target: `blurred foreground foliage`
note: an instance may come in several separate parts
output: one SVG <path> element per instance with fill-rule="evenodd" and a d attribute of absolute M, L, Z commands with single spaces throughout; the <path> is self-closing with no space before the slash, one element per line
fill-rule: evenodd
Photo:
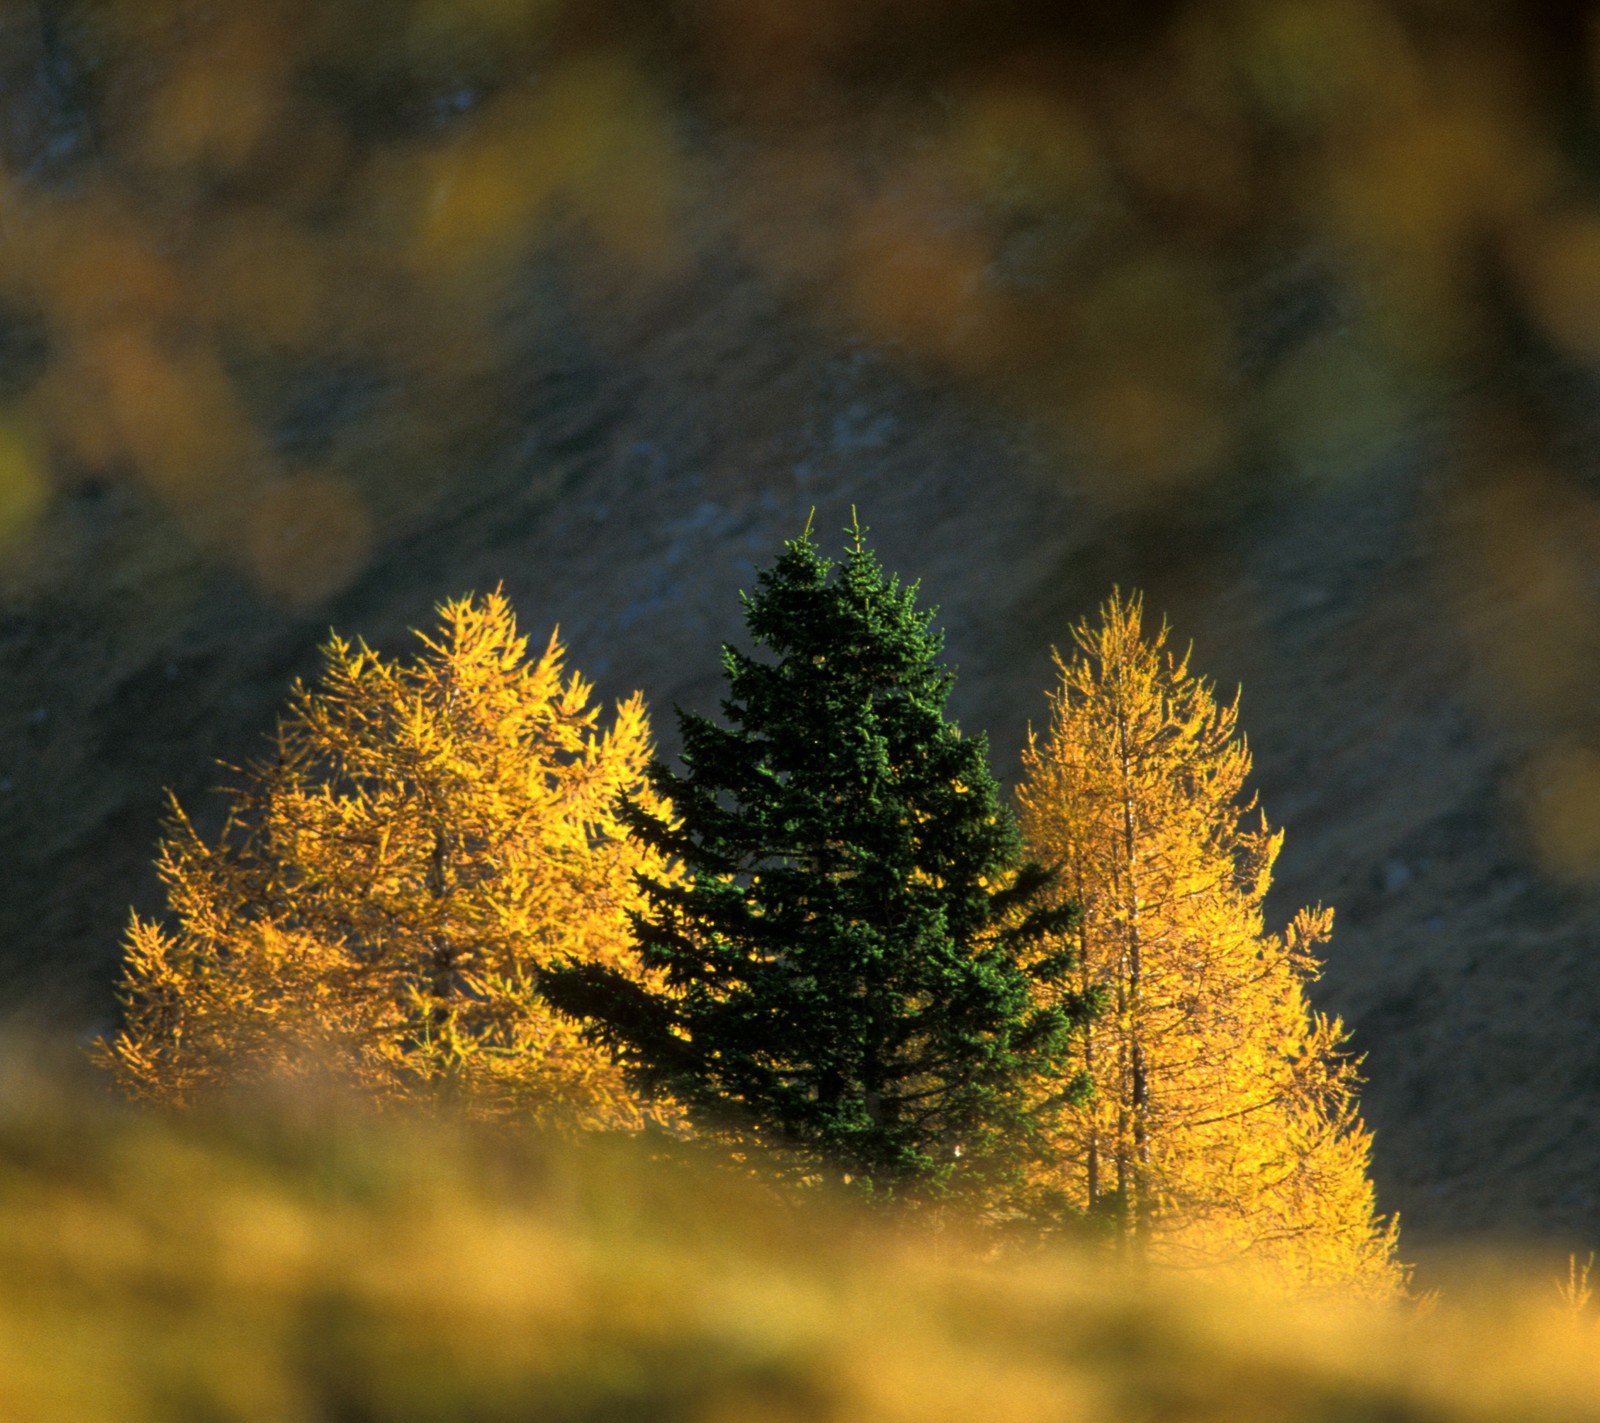
<path fill-rule="evenodd" d="M 1581 672 L 1600 654 L 1600 494 L 1593 476 L 1593 386 L 1600 349 L 1600 36 L 1585 6 L 1470 0 L 1197 0 L 1063 6 L 1036 0 L 672 0 L 379 0 L 262 0 L 247 6 L 174 0 L 5 0 L 0 28 L 0 590 L 23 597 L 74 579 L 75 493 L 135 488 L 158 528 L 293 612 L 317 609 L 359 579 L 378 547 L 466 497 L 485 464 L 521 447 L 528 381 L 551 342 L 531 313 L 529 266 L 559 250 L 573 309 L 604 320 L 644 310 L 734 254 L 809 319 L 963 386 L 1046 434 L 1073 482 L 1109 511 L 1207 510 L 1233 497 L 1302 498 L 1402 479 L 1417 488 L 1415 538 L 1433 587 L 1478 655 L 1473 677 L 1530 741 L 1518 792 L 1547 866 L 1580 879 L 1600 871 L 1600 802 L 1592 791 L 1600 706 Z"/>
<path fill-rule="evenodd" d="M 20 1070 L 13 1059 L 0 1086 L 0 1404 L 8 1423 L 191 1423 L 347 1419 L 375 1423 L 675 1420 L 679 1423 L 910 1423 L 979 1418 L 1080 1423 L 1139 1417 L 1189 1421 L 1591 1419 L 1600 1415 L 1600 1356 L 1592 1320 L 1564 1308 L 1548 1279 L 1453 1292 L 1429 1312 L 1312 1299 L 1296 1306 L 1249 1295 L 1214 1277 L 1119 1273 L 1101 1252 L 1019 1251 L 922 1220 L 859 1215 L 825 1197 L 781 1198 L 684 1157 L 653 1161 L 637 1139 L 572 1145 L 417 1113 L 377 1119 L 303 1081 L 181 1119 L 136 1112 L 57 1078 Z"/>

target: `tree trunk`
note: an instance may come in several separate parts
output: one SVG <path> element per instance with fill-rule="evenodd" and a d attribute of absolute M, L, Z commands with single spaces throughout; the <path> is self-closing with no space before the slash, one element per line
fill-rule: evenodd
<path fill-rule="evenodd" d="M 1127 1005 L 1129 1077 L 1129 1102 L 1133 1140 L 1133 1157 L 1128 1217 L 1135 1242 L 1142 1246 L 1148 1239 L 1151 1227 L 1149 1108 L 1149 1079 L 1142 1038 L 1143 1023 L 1141 909 L 1139 890 L 1138 831 L 1132 784 L 1132 753 L 1125 707 L 1119 689 L 1116 717 L 1120 777 L 1122 853 L 1127 880 L 1126 921 Z"/>
<path fill-rule="evenodd" d="M 1093 1214 L 1101 1200 L 1101 1152 L 1098 1117 L 1092 1111 L 1089 1116 L 1089 1133 L 1086 1162 L 1088 1210 Z M 1086 1077 L 1092 1085 L 1097 1085 L 1094 1023 L 1092 1019 L 1083 1027 L 1084 1063 Z M 1080 992 L 1086 997 L 1091 987 L 1087 932 L 1081 921 L 1078 931 L 1078 960 L 1080 968 Z"/>

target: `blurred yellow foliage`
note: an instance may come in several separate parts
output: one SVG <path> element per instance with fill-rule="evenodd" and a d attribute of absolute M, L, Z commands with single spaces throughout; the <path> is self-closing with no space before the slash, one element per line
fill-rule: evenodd
<path fill-rule="evenodd" d="M 23 536 L 48 505 L 50 495 L 45 454 L 34 421 L 27 412 L 16 409 L 0 409 L 0 547 Z"/>
<path fill-rule="evenodd" d="M 1466 297 L 1479 260 L 1543 198 L 1548 171 L 1537 144 L 1528 142 L 1519 114 L 1494 107 L 1488 95 L 1475 92 L 1465 97 L 1422 104 L 1328 152 L 1327 219 L 1332 232 L 1351 246 L 1357 274 L 1366 291 L 1370 317 L 1400 355 L 1435 369 L 1474 354 L 1485 338 L 1487 311 Z"/>
<path fill-rule="evenodd" d="M 385 534 L 434 491 L 441 454 L 496 417 L 497 320 L 524 262 L 551 232 L 578 225 L 611 254 L 660 277 L 681 257 L 678 213 L 684 170 L 675 114 L 658 79 L 625 35 L 561 41 L 561 0 L 475 0 L 350 8 L 313 0 L 270 0 L 242 9 L 102 0 L 62 29 L 29 20 L 4 39 L 59 45 L 60 84 L 88 65 L 97 82 L 62 99 L 84 103 L 82 167 L 63 185 L 3 175 L 6 221 L 0 233 L 0 293 L 49 335 L 31 404 L 46 428 L 42 448 L 68 466 L 65 485 L 82 475 L 139 479 L 192 538 L 282 602 L 285 579 L 272 555 L 283 488 L 315 475 L 284 468 L 277 454 L 282 397 L 332 366 L 380 370 L 410 384 L 378 448 L 331 461 L 346 481 L 340 507 L 380 512 L 335 521 L 343 531 L 319 578 L 297 581 L 302 607 L 345 584 Z"/>
<path fill-rule="evenodd" d="M 192 169 L 208 179 L 233 174 L 251 160 L 281 117 L 283 94 L 293 56 L 282 28 L 263 12 L 247 8 L 230 14 L 200 42 L 166 51 L 168 72 L 151 96 L 141 124 L 130 126 L 137 160 L 159 170 Z"/>
<path fill-rule="evenodd" d="M 372 7 L 280 0 L 230 10 L 162 0 L 95 0 L 56 38 L 63 81 L 81 64 L 82 161 L 69 184 L 8 176 L 0 285 L 39 307 L 52 336 L 40 409 L 53 454 L 143 478 L 170 507 L 209 507 L 194 523 L 238 568 L 256 570 L 248 510 L 276 478 L 255 371 L 286 359 L 380 364 L 417 378 L 371 477 L 432 489 L 427 471 L 453 434 L 493 420 L 487 376 L 513 357 L 495 331 L 528 255 L 572 223 L 651 279 L 667 275 L 727 218 L 756 264 L 867 335 L 941 366 L 1065 435 L 1094 494 L 1114 506 L 1166 501 L 1261 454 L 1295 474 L 1356 461 L 1414 413 L 1413 365 L 1444 389 L 1474 361 L 1494 360 L 1499 317 L 1484 279 L 1503 263 L 1510 297 L 1553 348 L 1584 361 L 1597 349 L 1595 236 L 1541 97 L 1541 52 L 1511 12 L 1490 8 L 1462 26 L 1378 0 L 1264 0 L 1123 17 L 1105 33 L 1069 22 L 1046 39 L 1002 17 L 990 28 L 940 5 L 699 1 L 676 16 L 670 44 L 642 20 L 600 20 L 561 0 L 422 0 Z M 1288 349 L 1241 370 L 1239 281 L 1311 252 L 1361 324 L 1360 380 L 1304 375 L 1343 348 Z"/>
<path fill-rule="evenodd" d="M 1567 484 L 1537 459 L 1512 450 L 1494 460 L 1494 467 L 1450 509 L 1448 548 L 1458 616 L 1473 645 L 1475 668 L 1490 699 L 1500 708 L 1534 724 L 1573 726 L 1590 715 L 1588 670 L 1600 653 L 1600 594 L 1592 575 L 1600 554 L 1600 502 Z"/>
<path fill-rule="evenodd" d="M 930 184 L 919 184 L 914 176 L 857 210 L 846 256 L 847 299 L 851 314 L 876 340 L 903 346 L 916 356 L 933 356 L 961 368 L 982 371 L 994 364 L 1000 352 L 990 333 L 985 270 L 993 254 L 993 240 L 975 224 L 950 211 L 947 200 Z"/>
<path fill-rule="evenodd" d="M 1245 73 L 1252 92 L 1274 118 L 1296 130 L 1313 134 L 1375 125 L 1381 127 L 1420 97 L 1424 83 L 1421 64 L 1402 24 L 1390 8 L 1371 0 L 1279 0 L 1247 7 L 1242 50 Z"/>
<path fill-rule="evenodd" d="M 951 158 L 986 198 L 1013 210 L 1037 213 L 1086 197 L 1103 180 L 1097 141 L 1088 124 L 1064 96 L 1012 76 L 995 77 L 980 85 L 959 107 L 952 122 L 950 140 Z"/>
<path fill-rule="evenodd" d="M 783 0 L 699 0 L 695 17 L 701 54 L 713 71 L 730 79 L 764 120 L 781 123 L 804 111 L 804 101 L 833 66 L 844 63 L 872 19 L 870 7 L 850 4 L 843 0 L 820 0 L 800 7 Z"/>
<path fill-rule="evenodd" d="M 485 50 L 514 52 L 542 37 L 561 14 L 563 0 L 416 0 L 406 17 L 408 50 L 419 65 L 437 64 L 442 54 L 446 59 L 478 58 Z"/>
<path fill-rule="evenodd" d="M 1583 361 L 1600 360 L 1600 212 L 1568 210 L 1529 223 L 1508 246 L 1513 275 L 1530 317 L 1558 348 Z"/>
<path fill-rule="evenodd" d="M 337 255 L 305 229 L 270 210 L 250 210 L 217 224 L 212 242 L 203 249 L 195 266 L 196 293 L 212 323 L 260 349 L 286 348 L 311 353 L 336 345 L 327 307 L 334 299 L 332 269 Z"/>
<path fill-rule="evenodd" d="M 1234 442 L 1220 306 L 1204 267 L 1179 261 L 1160 251 L 1142 251 L 1110 264 L 1083 287 L 1075 314 L 1079 361 L 1071 368 L 1074 387 L 1061 411 L 1068 432 L 1084 443 L 1085 481 L 1111 506 L 1137 505 L 1169 495 L 1175 487 L 1213 474 L 1224 464 Z"/>
<path fill-rule="evenodd" d="M 500 101 L 461 137 L 426 154 L 417 245 L 417 258 L 425 264 L 467 268 L 493 256 L 502 260 L 521 256 L 534 236 L 534 221 L 569 176 L 565 154 L 560 146 L 552 147 L 543 128 L 541 106 L 530 96 L 516 95 Z"/>
<path fill-rule="evenodd" d="M 683 178 L 673 116 L 651 79 L 639 66 L 619 56 L 595 54 L 564 66 L 549 86 L 546 115 L 548 142 L 564 151 L 580 211 L 603 241 L 638 261 L 666 260 L 674 240 L 672 203 L 674 191 Z"/>
<path fill-rule="evenodd" d="M 425 270 L 482 276 L 524 256 L 538 240 L 546 210 L 559 198 L 571 203 L 604 242 L 638 260 L 664 261 L 672 244 L 672 192 L 677 161 L 670 120 L 642 74 L 619 57 L 597 56 L 565 65 L 533 92 L 511 94 L 495 102 L 459 136 L 422 154 L 414 255 Z"/>
<path fill-rule="evenodd" d="M 1300 1302 L 1258 1296 L 1216 1279 L 1114 1269 L 1103 1254 L 1064 1247 L 1013 1255 L 915 1221 L 861 1217 L 821 1195 L 782 1204 L 750 1182 L 621 1148 L 579 1148 L 394 1114 L 380 1122 L 304 1088 L 237 1103 L 229 1114 L 175 1118 L 120 1111 L 8 1073 L 0 1104 L 0 1393 L 8 1423 L 265 1423 L 338 1417 L 381 1423 L 525 1423 L 534 1419 L 671 1419 L 683 1423 L 1099 1423 L 1133 1419 L 1297 1423 L 1311 1419 L 1592 1420 L 1600 1385 L 1593 1327 L 1576 1328 L 1546 1279 L 1516 1275 L 1455 1290 L 1427 1314 L 1336 1297 Z"/>
<path fill-rule="evenodd" d="M 342 1075 L 383 1100 L 455 1095 L 471 1113 L 630 1129 L 666 1111 L 636 1100 L 608 1055 L 544 1005 L 538 990 L 539 965 L 566 956 L 630 964 L 628 911 L 639 903 L 635 872 L 669 873 L 626 837 L 615 807 L 624 791 L 651 803 L 641 777 L 649 752 L 648 722 L 638 696 L 621 705 L 611 729 L 601 732 L 585 681 L 564 674 L 558 640 L 532 661 L 505 598 L 498 594 L 443 604 L 441 630 L 411 663 L 390 663 L 366 647 L 331 639 L 317 687 L 297 686 L 271 758 L 247 772 L 219 838 L 208 845 L 177 807 L 159 859 L 176 929 L 134 919 L 122 983 L 127 1026 L 98 1054 L 134 1096 L 187 1105 L 281 1072 Z"/>
<path fill-rule="evenodd" d="M 313 607 L 348 586 L 365 566 L 372 541 L 371 524 L 358 494 L 347 482 L 331 475 L 304 472 L 268 483 L 251 506 L 247 543 L 256 584 L 276 601 L 298 610 Z"/>
<path fill-rule="evenodd" d="M 1082 905 L 1073 988 L 1104 995 L 1106 1010 L 1074 1041 L 1073 1060 L 1093 1084 L 1090 1102 L 1066 1110 L 1051 1171 L 1081 1209 L 1115 1218 L 1121 1238 L 1152 1258 L 1190 1268 L 1224 1266 L 1284 1286 L 1343 1290 L 1384 1298 L 1403 1288 L 1405 1272 L 1394 1259 L 1396 1228 L 1376 1219 L 1368 1166 L 1372 1138 L 1356 1116 L 1354 1064 L 1343 1051 L 1343 1025 L 1311 1011 L 1304 990 L 1319 969 L 1314 950 L 1330 933 L 1332 912 L 1302 910 L 1282 934 L 1267 933 L 1260 914 L 1282 835 L 1243 826 L 1250 755 L 1237 730 L 1237 705 L 1218 705 L 1210 686 L 1166 647 L 1168 629 L 1144 636 L 1141 599 L 1113 596 L 1095 621 L 1076 625 L 1074 659 L 1060 660 L 1047 735 L 1029 739 L 1018 797 L 1031 852 L 1060 873 L 1059 893 Z"/>
<path fill-rule="evenodd" d="M 1072 432 L 1084 440 L 1090 466 L 1086 480 L 1111 506 L 1140 505 L 1169 492 L 1172 488 L 1214 472 L 1230 447 L 1230 432 L 1225 415 L 1200 392 L 1154 381 L 1136 370 L 1112 370 L 1077 392 L 1068 413 L 1073 417 Z"/>
<path fill-rule="evenodd" d="M 185 297 L 183 274 L 157 250 L 153 237 L 108 204 L 92 199 L 50 207 L 32 214 L 29 255 L 35 265 L 30 275 L 46 299 L 52 317 L 70 339 L 87 337 L 109 325 L 140 323 L 170 318 L 184 309 Z"/>
<path fill-rule="evenodd" d="M 164 340 L 158 330 L 115 327 L 101 332 L 83 348 L 84 378 L 103 398 L 124 452 L 141 470 L 151 487 L 173 511 L 198 523 L 227 487 L 260 475 L 266 464 L 260 438 L 215 350 L 207 344 Z"/>
<path fill-rule="evenodd" d="M 1600 876 L 1600 751 L 1584 745 L 1560 744 L 1537 751 L 1522 775 L 1527 823 L 1544 867 L 1564 878 L 1590 883 Z"/>

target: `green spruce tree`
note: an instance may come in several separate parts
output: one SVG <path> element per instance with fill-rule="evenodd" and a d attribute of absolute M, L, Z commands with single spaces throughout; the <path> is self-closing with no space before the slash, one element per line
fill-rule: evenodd
<path fill-rule="evenodd" d="M 576 962 L 546 975 L 545 990 L 558 1007 L 583 1018 L 643 1079 L 668 1089 L 709 1127 L 733 1123 L 797 1161 L 893 1194 L 984 1190 L 1014 1176 L 1035 1140 L 1042 1106 L 1071 1092 L 1069 1083 L 1048 1084 L 1083 1005 L 1062 990 L 1069 963 L 1036 947 L 1068 924 L 1074 911 L 1035 907 L 1049 876 L 1035 866 L 1019 866 L 1021 838 L 989 772 L 985 738 L 966 738 L 943 715 L 954 676 L 939 664 L 943 638 L 915 605 L 916 591 L 885 575 L 857 527 L 842 565 L 823 557 L 806 529 L 743 601 L 756 656 L 724 646 L 725 724 L 680 711 L 683 774 L 656 762 L 649 779 L 671 814 L 634 802 L 625 815 L 639 840 L 688 871 L 680 878 L 644 878 L 645 908 L 633 916 L 642 962 L 666 981 L 660 990 L 605 965 Z"/>

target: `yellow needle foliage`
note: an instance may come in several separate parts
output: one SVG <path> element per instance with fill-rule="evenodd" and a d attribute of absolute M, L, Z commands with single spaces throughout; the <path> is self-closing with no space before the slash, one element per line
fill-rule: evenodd
<path fill-rule="evenodd" d="M 1243 792 L 1252 761 L 1237 727 L 1237 704 L 1220 705 L 1210 685 L 1166 647 L 1168 629 L 1143 636 L 1141 599 L 1114 594 L 1098 618 L 1074 627 L 1075 658 L 1060 658 L 1047 735 L 1030 737 L 1018 801 L 1033 854 L 1059 871 L 1058 891 L 1082 904 L 1075 991 L 1100 993 L 1105 1008 L 1072 1048 L 1094 1086 L 1089 1102 L 1066 1110 L 1056 1137 L 1058 1185 L 1082 1208 L 1115 1221 L 1123 1244 L 1173 1265 L 1232 1268 L 1292 1287 L 1338 1286 L 1386 1296 L 1403 1286 L 1404 1272 L 1394 1259 L 1396 1227 L 1376 1219 L 1368 1171 L 1371 1137 L 1355 1113 L 1356 1063 L 1343 1052 L 1343 1024 L 1310 1010 L 1304 989 L 1320 972 L 1314 950 L 1330 935 L 1331 910 L 1302 910 L 1281 935 L 1264 930 L 1261 907 L 1283 836 L 1246 821 L 1255 804 Z"/>
<path fill-rule="evenodd" d="M 388 1100 L 445 1094 L 485 1117 L 514 1112 L 549 1124 L 634 1129 L 655 1113 L 632 1094 L 609 1056 L 541 1000 L 537 972 L 551 957 L 573 955 L 622 967 L 632 963 L 628 911 L 637 905 L 636 872 L 664 875 L 662 862 L 628 838 L 614 811 L 622 791 L 653 804 L 641 776 L 650 753 L 649 724 L 639 695 L 621 704 L 610 729 L 599 729 L 588 683 L 563 671 L 563 649 L 556 636 L 535 660 L 500 592 L 443 604 L 441 629 L 405 664 L 333 636 L 317 686 L 296 684 L 272 756 L 246 770 L 217 843 L 206 844 L 177 804 L 158 859 L 176 929 L 133 919 L 121 986 L 127 1025 L 99 1054 L 134 1096 L 183 1104 L 258 1077 L 328 1070 Z"/>

